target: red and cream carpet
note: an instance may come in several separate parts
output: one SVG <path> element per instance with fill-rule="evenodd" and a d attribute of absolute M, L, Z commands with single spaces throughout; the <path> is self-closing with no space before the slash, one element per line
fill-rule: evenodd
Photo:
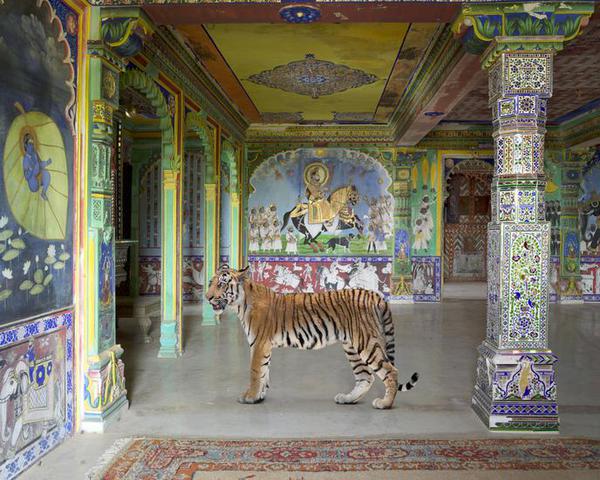
<path fill-rule="evenodd" d="M 539 478 L 528 475 L 536 471 L 544 472 L 544 478 L 578 479 L 583 478 L 600 478 L 600 440 L 556 438 L 509 439 L 431 440 L 368 439 L 364 440 L 291 440 L 217 441 L 194 439 L 169 439 L 147 438 L 124 439 L 118 442 L 103 456 L 98 465 L 89 474 L 89 478 L 95 480 L 198 480 L 203 479 L 238 480 L 269 480 L 273 479 L 302 480 L 317 478 L 336 479 L 349 479 L 460 478 L 515 478 L 508 471 L 523 472 L 518 478 Z"/>

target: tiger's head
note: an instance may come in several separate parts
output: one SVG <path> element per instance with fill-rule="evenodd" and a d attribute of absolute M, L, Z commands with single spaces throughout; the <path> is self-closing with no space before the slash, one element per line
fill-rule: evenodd
<path fill-rule="evenodd" d="M 227 265 L 222 265 L 215 274 L 210 281 L 206 293 L 206 298 L 216 313 L 220 313 L 224 311 L 227 306 L 234 305 L 242 298 L 243 294 L 242 284 L 244 280 L 249 272 L 249 267 L 239 270 L 232 269 Z"/>

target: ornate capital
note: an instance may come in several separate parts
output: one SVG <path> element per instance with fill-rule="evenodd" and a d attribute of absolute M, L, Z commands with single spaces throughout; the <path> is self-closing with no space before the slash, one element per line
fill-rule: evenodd
<path fill-rule="evenodd" d="M 101 123 L 112 126 L 113 118 L 113 110 L 112 106 L 108 103 L 102 100 L 93 100 L 93 123 Z"/>
<path fill-rule="evenodd" d="M 126 66 L 126 62 L 122 58 L 117 55 L 109 48 L 102 42 L 97 40 L 90 40 L 87 45 L 87 51 L 88 55 L 99 58 L 117 70 L 121 71 L 125 70 Z"/>
<path fill-rule="evenodd" d="M 237 164 L 236 151 L 232 143 L 227 140 L 222 141 L 221 157 L 221 161 L 227 163 L 229 168 L 229 172 L 230 184 L 232 190 L 237 190 L 238 186 Z"/>
<path fill-rule="evenodd" d="M 494 2 L 487 4 L 464 5 L 461 14 L 454 23 L 452 28 L 455 35 L 459 37 L 468 52 L 478 54 L 487 50 L 482 60 L 483 68 L 489 68 L 501 52 L 519 50 L 561 50 L 564 44 L 576 37 L 587 23 L 595 10 L 592 2 L 563 2 L 559 3 L 529 2 L 510 4 Z"/>
<path fill-rule="evenodd" d="M 181 173 L 179 169 L 167 170 L 166 168 L 163 172 L 163 185 L 165 189 L 169 189 L 174 190 L 178 188 L 180 174 Z"/>

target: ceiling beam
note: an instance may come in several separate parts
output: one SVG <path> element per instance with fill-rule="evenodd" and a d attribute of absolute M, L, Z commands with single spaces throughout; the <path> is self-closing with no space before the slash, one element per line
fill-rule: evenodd
<path fill-rule="evenodd" d="M 352 2 L 328 2 L 317 4 L 321 12 L 320 23 L 377 22 L 425 23 L 429 22 L 446 23 L 453 21 L 461 8 L 460 3 L 391 2 L 356 3 Z M 156 24 L 169 25 L 219 23 L 285 23 L 279 14 L 282 4 L 278 2 L 274 3 L 233 3 L 167 4 L 145 5 L 144 10 Z"/>
<path fill-rule="evenodd" d="M 477 84 L 481 82 L 486 73 L 481 68 L 479 55 L 465 53 L 451 69 L 431 98 L 425 103 L 416 109 L 412 120 L 401 134 L 398 140 L 398 146 L 414 146 L 429 133 Z"/>

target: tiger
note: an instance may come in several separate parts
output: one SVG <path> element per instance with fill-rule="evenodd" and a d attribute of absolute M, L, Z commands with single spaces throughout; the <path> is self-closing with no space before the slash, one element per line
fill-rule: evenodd
<path fill-rule="evenodd" d="M 335 394 L 334 401 L 338 404 L 355 404 L 367 394 L 373 383 L 375 373 L 385 385 L 385 396 L 373 400 L 372 404 L 375 409 L 391 409 L 398 391 L 411 390 L 419 377 L 416 371 L 406 384 L 398 385 L 398 372 L 394 364 L 395 351 L 394 328 L 391 312 L 388 304 L 378 292 L 360 289 L 347 289 L 314 293 L 277 293 L 263 285 L 252 281 L 248 266 L 238 271 L 223 264 L 217 271 L 210 281 L 204 296 L 218 316 L 229 306 L 236 312 L 249 343 L 251 356 L 249 388 L 237 399 L 242 404 L 254 404 L 264 401 L 269 384 L 269 371 L 273 347 L 291 347 L 301 349 L 319 349 L 340 341 L 353 371 L 356 383 L 350 392 Z"/>

